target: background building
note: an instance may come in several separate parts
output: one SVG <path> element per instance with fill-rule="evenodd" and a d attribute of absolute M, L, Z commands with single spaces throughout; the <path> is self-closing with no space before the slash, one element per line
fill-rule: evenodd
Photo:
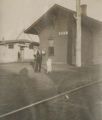
<path fill-rule="evenodd" d="M 0 42 L 0 63 L 4 63 L 15 62 L 21 62 L 31 60 L 35 59 L 34 58 L 34 47 L 39 45 L 39 43 L 37 42 L 31 41 L 24 39 L 21 39 L 17 40 L 7 40 L 7 41 L 5 40 Z"/>

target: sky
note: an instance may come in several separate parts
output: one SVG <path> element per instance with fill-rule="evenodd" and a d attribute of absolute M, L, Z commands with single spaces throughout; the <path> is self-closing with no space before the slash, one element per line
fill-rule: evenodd
<path fill-rule="evenodd" d="M 22 30 L 27 28 L 33 23 L 43 14 L 52 6 L 55 4 L 58 4 L 70 9 L 75 10 L 76 8 L 76 0 L 0 0 L 0 41 L 3 37 L 6 40 L 16 39 L 19 34 L 20 34 Z M 87 10 L 87 15 L 100 21 L 102 21 L 102 0 L 81 0 L 81 4 L 83 4 L 83 3 L 88 5 Z"/>

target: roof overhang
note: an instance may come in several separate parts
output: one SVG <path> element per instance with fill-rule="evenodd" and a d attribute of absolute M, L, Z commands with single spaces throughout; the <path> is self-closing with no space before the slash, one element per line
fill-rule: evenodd
<path fill-rule="evenodd" d="M 0 45 L 11 44 L 17 44 L 15 43 L 23 44 L 27 43 L 32 44 L 35 46 L 39 46 L 39 42 L 32 41 L 25 39 L 22 39 L 18 40 L 8 40 L 2 41 L 1 40 Z"/>
<path fill-rule="evenodd" d="M 56 4 L 53 6 L 44 14 L 35 22 L 29 27 L 24 31 L 25 33 L 29 34 L 33 34 L 38 35 L 43 28 L 49 25 L 52 25 L 53 24 L 53 20 L 55 20 L 59 10 L 63 10 L 62 9 L 66 11 L 66 10 L 71 12 L 68 13 L 74 13 L 74 11 L 67 9 L 59 5 Z"/>

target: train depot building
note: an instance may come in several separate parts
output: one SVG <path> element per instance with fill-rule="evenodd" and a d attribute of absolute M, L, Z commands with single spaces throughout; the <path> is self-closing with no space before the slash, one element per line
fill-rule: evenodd
<path fill-rule="evenodd" d="M 69 9 L 63 7 L 59 5 L 56 4 L 53 6 L 43 15 L 28 28 L 25 31 L 25 33 L 30 34 L 38 35 L 40 40 L 40 45 L 42 49 L 46 51 L 46 57 L 51 56 L 53 56 L 53 63 L 60 64 L 64 64 L 75 65 L 76 57 L 76 21 L 75 16 L 76 12 Z M 81 58 L 82 66 L 97 64 L 98 64 L 102 63 L 102 22 L 99 21 L 94 19 L 87 16 L 85 9 L 84 10 L 82 6 L 81 27 L 82 25 L 81 30 L 82 33 L 81 38 Z"/>

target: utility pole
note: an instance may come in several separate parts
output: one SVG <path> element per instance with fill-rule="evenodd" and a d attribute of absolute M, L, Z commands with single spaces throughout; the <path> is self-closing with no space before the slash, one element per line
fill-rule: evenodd
<path fill-rule="evenodd" d="M 81 0 L 76 0 L 76 13 L 77 11 L 76 22 L 77 27 L 76 36 L 76 65 L 77 67 L 81 67 L 81 9 L 80 4 Z"/>

